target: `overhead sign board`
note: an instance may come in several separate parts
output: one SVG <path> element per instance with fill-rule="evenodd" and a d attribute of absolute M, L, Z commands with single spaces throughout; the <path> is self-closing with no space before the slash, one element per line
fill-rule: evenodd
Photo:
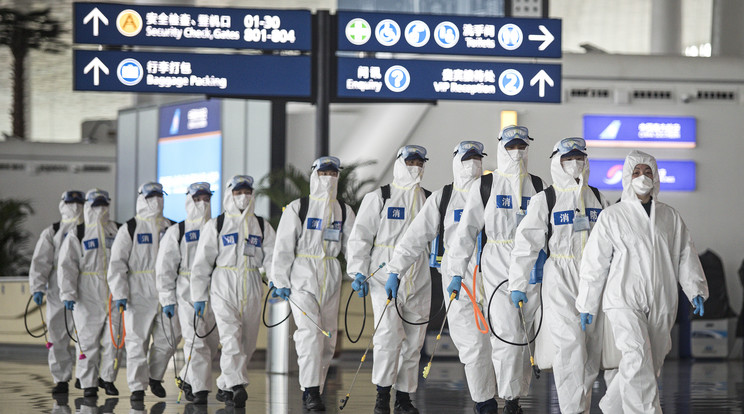
<path fill-rule="evenodd" d="M 156 6 L 133 4 L 95 3 L 74 3 L 74 43 L 124 45 L 230 48 L 251 49 L 296 50 L 309 51 L 312 46 L 312 34 L 311 13 L 306 10 L 275 10 L 220 8 Z"/>
<path fill-rule="evenodd" d="M 696 119 L 692 117 L 631 116 L 623 115 L 584 115 L 583 119 L 584 131 L 584 136 L 589 146 L 601 147 L 664 148 L 694 148 L 696 144 Z"/>
<path fill-rule="evenodd" d="M 561 19 L 496 18 L 469 16 L 455 16 L 350 12 L 338 11 L 337 16 L 338 50 L 349 51 L 394 52 L 432 54 L 502 56 L 513 57 L 561 58 Z"/>
<path fill-rule="evenodd" d="M 74 90 L 155 93 L 184 93 L 231 96 L 310 98 L 311 94 L 311 58 L 307 56 L 246 55 L 130 52 L 74 50 Z"/>
<path fill-rule="evenodd" d="M 696 187 L 696 162 L 689 160 L 657 160 L 661 191 L 677 191 L 684 192 L 695 191 Z M 613 190 L 622 191 L 622 174 L 624 159 L 595 159 L 589 158 L 590 172 L 589 185 L 596 187 L 603 190 Z"/>
<path fill-rule="evenodd" d="M 340 98 L 420 100 L 439 100 L 437 99 L 559 103 L 561 99 L 561 66 L 557 64 L 544 64 L 455 61 L 364 59 L 338 57 L 336 96 Z"/>
<path fill-rule="evenodd" d="M 222 145 L 220 101 L 215 99 L 205 101 L 161 107 L 159 111 L 159 128 L 157 174 L 158 180 L 168 194 L 164 210 L 164 216 L 177 221 L 186 220 L 186 213 L 183 208 L 188 186 L 195 182 L 208 182 L 213 192 L 211 203 L 212 218 L 218 216 L 221 210 L 221 198 Z"/>

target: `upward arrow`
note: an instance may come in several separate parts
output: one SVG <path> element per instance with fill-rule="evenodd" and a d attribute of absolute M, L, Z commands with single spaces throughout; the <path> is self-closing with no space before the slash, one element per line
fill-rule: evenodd
<path fill-rule="evenodd" d="M 86 74 L 93 70 L 93 80 L 94 86 L 99 86 L 99 71 L 103 71 L 107 75 L 109 74 L 109 70 L 101 60 L 96 57 L 84 68 L 84 74 Z"/>
<path fill-rule="evenodd" d="M 538 28 L 543 33 L 542 35 L 534 34 L 530 34 L 527 38 L 531 41 L 542 41 L 542 44 L 537 48 L 541 51 L 545 50 L 553 41 L 554 37 L 550 31 L 543 25 L 539 25 Z"/>
<path fill-rule="evenodd" d="M 554 82 L 550 76 L 542 69 L 530 80 L 530 86 L 534 86 L 539 81 L 539 96 L 544 98 L 545 94 L 545 82 L 550 86 L 554 86 Z"/>
<path fill-rule="evenodd" d="M 96 7 L 84 18 L 83 23 L 84 25 L 89 23 L 93 19 L 93 36 L 98 36 L 99 32 L 99 21 L 103 23 L 104 25 L 108 25 L 109 23 L 108 19 L 104 16 L 102 12 Z"/>

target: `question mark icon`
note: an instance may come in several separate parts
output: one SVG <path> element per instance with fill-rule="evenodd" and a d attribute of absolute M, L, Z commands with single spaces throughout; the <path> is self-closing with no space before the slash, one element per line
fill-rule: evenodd
<path fill-rule="evenodd" d="M 393 92 L 400 92 L 404 90 L 409 86 L 410 80 L 410 75 L 406 68 L 400 65 L 396 65 L 391 67 L 386 71 L 384 79 L 387 87 Z"/>
<path fill-rule="evenodd" d="M 402 72 L 398 70 L 398 71 L 393 72 L 392 77 L 394 80 L 394 84 L 396 88 L 399 88 L 401 84 L 404 77 L 403 73 Z"/>

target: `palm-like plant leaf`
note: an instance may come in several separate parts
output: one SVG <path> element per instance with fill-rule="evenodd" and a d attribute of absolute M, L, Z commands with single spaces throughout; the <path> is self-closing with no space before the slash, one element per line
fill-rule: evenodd
<path fill-rule="evenodd" d="M 10 276 L 13 275 L 22 275 L 27 273 L 30 261 L 28 248 L 28 244 L 31 234 L 23 228 L 27 218 L 34 213 L 29 201 L 25 200 L 4 199 L 0 201 L 0 275 Z"/>

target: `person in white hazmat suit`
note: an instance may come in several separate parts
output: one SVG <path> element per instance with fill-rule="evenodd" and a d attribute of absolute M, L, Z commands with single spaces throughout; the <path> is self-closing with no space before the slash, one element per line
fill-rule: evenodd
<path fill-rule="evenodd" d="M 576 322 L 579 315 L 575 305 L 579 282 L 579 266 L 588 237 L 600 214 L 609 204 L 604 196 L 596 189 L 588 187 L 589 169 L 585 141 L 581 138 L 566 138 L 555 144 L 551 159 L 551 174 L 554 184 L 532 198 L 529 210 L 517 230 L 509 271 L 509 285 L 512 301 L 517 309 L 521 300 L 524 307 L 535 307 L 525 295 L 530 279 L 530 274 L 542 251 L 548 246 L 550 255 L 544 265 L 543 289 L 544 313 L 550 317 L 551 324 L 543 324 L 544 334 L 551 335 L 556 351 L 552 366 L 561 413 L 570 414 L 590 412 L 592 387 L 600 369 L 603 336 L 602 326 L 596 324 L 585 331 Z"/>
<path fill-rule="evenodd" d="M 196 182 L 188 186 L 185 203 L 186 220 L 169 228 L 161 241 L 156 261 L 156 283 L 159 293 L 159 299 L 165 315 L 171 320 L 177 313 L 180 324 L 180 331 L 184 339 L 184 360 L 190 360 L 188 373 L 184 364 L 179 375 L 184 382 L 182 386 L 187 400 L 200 405 L 206 404 L 212 381 L 212 360 L 218 354 L 219 336 L 216 331 L 204 338 L 194 336 L 194 311 L 191 299 L 191 268 L 204 224 L 211 218 L 211 206 L 210 202 L 212 195 L 210 184 L 205 182 Z M 200 336 L 216 323 L 212 309 L 206 309 L 201 324 L 209 328 L 201 330 Z M 169 334 L 170 344 L 176 347 L 180 339 L 175 328 Z M 167 321 L 172 325 L 174 321 Z"/>
<path fill-rule="evenodd" d="M 640 151 L 632 151 L 625 160 L 622 176 L 623 191 L 620 202 L 607 208 L 600 216 L 587 242 L 581 262 L 579 288 L 576 303 L 582 327 L 591 324 L 601 305 L 621 355 L 618 371 L 599 406 L 604 413 L 661 413 L 657 381 L 666 355 L 671 349 L 671 330 L 677 313 L 679 284 L 698 315 L 702 316 L 704 309 L 703 304 L 708 295 L 707 282 L 690 234 L 679 213 L 670 206 L 657 200 L 660 186 L 659 174 L 655 157 Z"/>
<path fill-rule="evenodd" d="M 162 398 L 167 395 L 161 383 L 169 360 L 175 351 L 169 344 L 166 329 L 160 316 L 159 301 L 155 273 L 155 263 L 161 239 L 167 229 L 174 223 L 162 215 L 164 202 L 163 198 L 164 192 L 160 183 L 148 182 L 140 186 L 136 204 L 136 216 L 120 227 L 113 244 L 107 278 L 113 297 L 116 301 L 116 308 L 124 307 L 126 334 L 125 344 L 127 357 L 127 380 L 131 393 L 130 400 L 135 401 L 143 401 L 148 384 L 155 396 Z"/>
<path fill-rule="evenodd" d="M 476 141 L 463 141 L 454 148 L 452 167 L 454 181 L 449 186 L 433 192 L 395 247 L 394 253 L 388 265 L 390 271 L 399 274 L 410 267 L 419 257 L 421 253 L 428 250 L 430 242 L 443 233 L 444 252 L 449 249 L 473 183 L 482 176 L 482 159 L 485 155 L 483 144 Z M 473 326 L 475 315 L 472 303 L 466 300 L 455 300 L 452 304 L 447 315 L 451 337 L 459 353 L 460 360 L 465 366 L 465 373 L 471 397 L 475 404 L 474 411 L 479 414 L 498 414 L 498 404 L 495 399 L 496 387 L 493 366 L 490 360 L 491 348 L 488 336 L 480 332 Z M 482 278 L 476 279 L 477 286 L 473 289 L 473 280 L 470 276 L 463 279 L 452 277 L 447 270 L 446 254 L 441 263 L 442 284 L 444 297 L 448 299 L 454 290 L 458 299 L 461 284 L 465 284 L 469 290 L 484 300 Z M 468 266 L 468 275 L 472 275 L 476 264 L 476 259 L 474 254 Z M 444 208 L 445 213 L 443 219 L 441 213 Z M 440 223 L 444 228 L 440 230 Z"/>
<path fill-rule="evenodd" d="M 61 215 L 61 220 L 49 226 L 42 231 L 35 247 L 29 270 L 29 278 L 30 292 L 33 292 L 33 300 L 38 306 L 42 306 L 44 294 L 47 294 L 46 321 L 48 332 L 48 340 L 51 345 L 48 349 L 48 363 L 55 385 L 52 389 L 52 394 L 64 394 L 68 393 L 74 360 L 74 353 L 68 346 L 70 341 L 65 331 L 65 315 L 63 303 L 60 299 L 57 275 L 57 266 L 59 249 L 67 233 L 83 221 L 83 205 L 85 201 L 85 195 L 80 191 L 70 190 L 63 193 L 58 207 Z"/>
<path fill-rule="evenodd" d="M 479 232 L 485 230 L 486 241 L 481 258 L 481 266 L 486 297 L 492 301 L 490 308 L 493 333 L 511 342 L 520 343 L 524 341 L 524 331 L 519 313 L 512 306 L 506 282 L 493 294 L 497 286 L 508 279 L 508 270 L 515 232 L 520 220 L 525 216 L 531 197 L 544 188 L 545 184 L 539 177 L 529 174 L 527 168 L 528 140 L 532 139 L 527 128 L 522 126 L 507 126 L 500 132 L 497 153 L 498 168 L 492 174 L 483 176 L 473 184 L 450 248 L 444 253 L 448 264 L 446 271 L 450 276 L 462 278 L 467 272 Z M 491 356 L 494 367 L 499 396 L 506 400 L 504 413 L 522 413 L 518 398 L 528 394 L 531 378 L 528 347 L 508 344 L 493 336 L 491 340 Z M 526 291 L 527 296 L 536 306 L 525 311 L 527 326 L 531 327 L 539 302 L 539 294 L 537 285 L 530 285 Z M 487 195 L 485 204 L 482 198 Z"/>
<path fill-rule="evenodd" d="M 423 177 L 424 165 L 427 160 L 425 148 L 417 145 L 407 145 L 399 149 L 393 164 L 393 182 L 364 196 L 348 241 L 347 272 L 354 279 L 355 290 L 368 288 L 360 285 L 368 275 L 382 263 L 390 261 L 395 247 L 426 201 L 427 195 L 419 184 Z M 411 401 L 409 394 L 416 391 L 418 383 L 418 362 L 426 331 L 426 325 L 412 325 L 403 321 L 392 308 L 383 314 L 384 320 L 376 325 L 386 306 L 395 307 L 393 303 L 385 305 L 389 296 L 382 278 L 373 278 L 368 282 L 371 293 L 371 300 L 375 317 L 374 354 L 372 373 L 372 382 L 377 385 L 377 398 L 374 410 L 376 414 L 390 413 L 390 387 L 396 385 L 395 413 L 419 413 Z M 407 320 L 416 323 L 429 319 L 431 296 L 431 284 L 427 250 L 420 250 L 412 264 L 402 270 L 403 274 L 390 270 L 389 278 L 395 286 L 391 291 L 391 297 L 397 297 L 399 276 L 403 283 L 403 288 L 397 300 L 400 311 Z"/>
<path fill-rule="evenodd" d="M 294 334 L 298 359 L 300 385 L 303 390 L 303 407 L 310 411 L 325 411 L 325 406 L 321 396 L 332 357 L 335 350 L 339 308 L 340 291 L 343 273 L 337 257 L 342 251 L 346 251 L 349 232 L 345 230 L 353 228 L 355 217 L 352 208 L 337 200 L 338 175 L 341 168 L 340 161 L 337 157 L 325 156 L 315 160 L 312 165 L 309 196 L 294 200 L 289 203 L 282 214 L 278 228 L 273 260 L 270 286 L 277 286 L 272 296 L 292 300 L 290 304 L 297 329 Z M 325 336 L 310 320 L 319 324 L 331 337 Z"/>
<path fill-rule="evenodd" d="M 219 399 L 238 408 L 244 407 L 248 396 L 244 386 L 249 384 L 248 364 L 256 348 L 261 313 L 262 285 L 261 266 L 269 275 L 276 234 L 268 221 L 254 214 L 255 199 L 253 193 L 253 177 L 245 175 L 236 175 L 228 182 L 223 200 L 224 212 L 216 218 L 212 219 L 203 226 L 191 269 L 191 297 L 194 303 L 193 309 L 201 318 L 197 323 L 205 327 L 196 329 L 203 334 L 213 326 L 215 322 L 209 322 L 206 303 L 210 302 L 219 331 L 222 353 L 220 362 L 222 374 L 217 379 Z M 193 322 L 193 313 L 189 320 Z"/>
<path fill-rule="evenodd" d="M 106 274 L 111 256 L 111 248 L 119 226 L 109 218 L 109 209 L 110 199 L 107 191 L 92 189 L 86 195 L 86 202 L 84 208 L 84 222 L 71 229 L 63 242 L 59 253 L 58 278 L 60 296 L 67 308 L 71 311 L 77 328 L 78 350 L 86 355 L 85 359 L 78 359 L 76 370 L 85 397 L 97 397 L 97 387 L 103 388 L 107 395 L 119 395 L 118 391 L 114 384 L 119 369 L 113 366 L 117 351 L 111 336 L 111 332 L 120 332 L 121 314 L 112 308 L 115 314 L 109 319 L 109 291 Z"/>

